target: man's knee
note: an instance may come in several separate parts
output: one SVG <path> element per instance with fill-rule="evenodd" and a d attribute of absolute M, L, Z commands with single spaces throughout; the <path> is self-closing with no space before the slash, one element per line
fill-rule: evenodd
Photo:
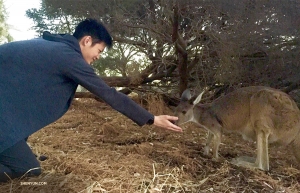
<path fill-rule="evenodd" d="M 13 146 L 8 149 L 4 151 L 0 154 L 0 165 L 5 166 L 1 168 L 3 169 L 3 168 L 8 171 L 6 173 L 2 172 L 0 166 L 0 170 L 2 177 L 8 174 L 9 174 L 10 179 L 17 178 L 24 176 L 37 176 L 41 174 L 41 170 L 39 161 L 38 161 L 33 153 L 30 148 L 25 141 L 24 139 Z"/>
<path fill-rule="evenodd" d="M 41 173 L 41 169 L 40 164 L 36 159 L 32 159 L 32 160 L 22 163 L 16 167 L 11 169 L 14 177 L 31 176 L 39 176 Z"/>
<path fill-rule="evenodd" d="M 25 169 L 27 168 L 23 168 L 20 170 L 14 170 L 10 168 L 6 167 L 1 164 L 0 165 L 0 182 L 6 182 L 13 179 L 23 177 L 30 177 L 39 176 L 41 173 L 42 172 L 40 166 L 34 167 L 35 168 L 31 168 Z"/>

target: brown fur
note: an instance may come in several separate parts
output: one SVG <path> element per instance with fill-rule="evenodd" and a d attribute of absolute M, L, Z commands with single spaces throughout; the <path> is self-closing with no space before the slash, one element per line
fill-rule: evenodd
<path fill-rule="evenodd" d="M 227 131 L 240 133 L 244 139 L 257 141 L 257 158 L 242 157 L 236 158 L 231 162 L 235 164 L 265 170 L 269 170 L 268 143 L 275 143 L 285 145 L 292 144 L 295 156 L 300 163 L 300 151 L 296 151 L 300 149 L 300 112 L 295 102 L 287 94 L 275 89 L 268 87 L 254 86 L 239 89 L 215 100 L 209 104 L 197 104 L 200 100 L 203 93 L 193 102 L 188 91 L 184 92 L 181 99 L 181 103 L 177 106 L 175 115 L 179 117 L 178 124 L 182 124 L 186 122 L 194 122 L 201 127 L 206 129 L 210 132 L 207 141 L 205 149 L 206 155 L 209 151 L 209 145 L 213 139 L 213 145 L 212 149 L 214 158 L 218 158 L 218 151 L 221 140 L 221 131 Z"/>

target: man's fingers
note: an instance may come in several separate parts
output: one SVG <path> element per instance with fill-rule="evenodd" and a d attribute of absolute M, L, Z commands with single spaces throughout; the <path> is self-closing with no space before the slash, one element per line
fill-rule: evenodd
<path fill-rule="evenodd" d="M 172 128 L 172 130 L 177 131 L 182 131 L 182 129 L 174 123 L 178 120 L 178 117 L 166 115 L 168 116 L 166 117 L 170 124 L 170 128 Z"/>
<path fill-rule="evenodd" d="M 176 128 L 170 127 L 167 129 L 178 132 L 182 132 L 182 129 L 180 128 Z"/>
<path fill-rule="evenodd" d="M 168 128 L 174 131 L 182 132 L 182 128 L 181 128 L 178 126 L 172 123 L 171 122 L 171 126 Z"/>
<path fill-rule="evenodd" d="M 178 117 L 172 116 L 168 116 L 166 117 L 172 124 L 176 124 L 175 123 L 178 119 Z"/>
<path fill-rule="evenodd" d="M 178 132 L 182 132 L 182 128 L 181 128 L 178 126 L 174 124 L 177 119 L 178 121 L 178 117 L 167 115 L 161 115 L 159 116 L 155 116 L 154 121 L 154 125 L 170 130 Z"/>
<path fill-rule="evenodd" d="M 178 120 L 178 117 L 172 116 L 167 116 L 168 121 L 169 120 L 173 120 L 174 121 Z"/>

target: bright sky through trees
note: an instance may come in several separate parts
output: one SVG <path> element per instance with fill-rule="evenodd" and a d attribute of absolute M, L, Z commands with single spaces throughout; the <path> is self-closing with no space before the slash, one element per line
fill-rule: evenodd
<path fill-rule="evenodd" d="M 38 8 L 40 5 L 40 0 L 4 0 L 4 4 L 8 15 L 7 22 L 9 26 L 9 31 L 10 35 L 14 38 L 14 41 L 21 40 L 31 39 L 35 37 L 35 33 L 32 29 L 31 31 L 30 29 L 33 24 L 33 23 L 30 19 L 26 17 L 26 10 L 32 8 Z"/>

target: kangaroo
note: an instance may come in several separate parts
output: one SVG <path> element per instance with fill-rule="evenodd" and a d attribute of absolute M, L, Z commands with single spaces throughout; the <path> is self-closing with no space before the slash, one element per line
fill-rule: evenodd
<path fill-rule="evenodd" d="M 212 103 L 206 104 L 198 104 L 203 96 L 204 90 L 194 101 L 188 89 L 183 92 L 181 98 L 179 105 L 176 107 L 175 114 L 179 118 L 177 122 L 178 125 L 188 122 L 194 122 L 200 127 L 209 131 L 208 137 L 204 149 L 205 154 L 209 154 L 210 144 L 213 138 L 213 144 L 212 149 L 213 157 L 218 158 L 218 152 L 221 141 L 221 137 L 222 131 L 236 132 L 242 135 L 243 139 L 252 141 L 256 139 L 257 149 L 256 158 L 248 157 L 244 156 L 233 159 L 231 163 L 241 166 L 260 169 L 265 171 L 269 171 L 269 162 L 268 143 L 274 143 L 287 146 L 289 143 L 296 158 L 300 163 L 300 112 L 296 104 L 289 95 L 281 91 L 269 87 L 259 86 L 251 86 L 238 89 L 213 101 Z"/>

